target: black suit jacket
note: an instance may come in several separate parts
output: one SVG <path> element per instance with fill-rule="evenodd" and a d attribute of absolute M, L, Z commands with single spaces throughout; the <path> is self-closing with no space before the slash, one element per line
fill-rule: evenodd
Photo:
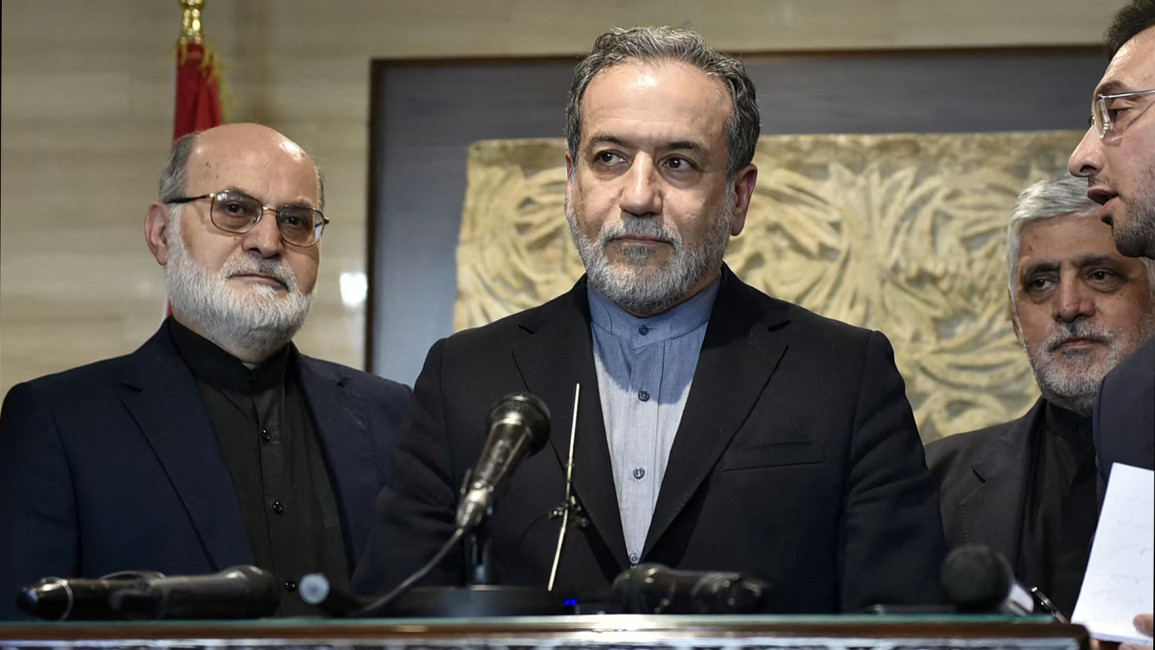
<path fill-rule="evenodd" d="M 1108 374 L 1102 382 L 1093 416 L 1094 437 L 1101 479 L 1106 482 L 1112 463 L 1116 462 L 1148 469 L 1155 469 L 1155 338 L 1151 338 Z"/>
<path fill-rule="evenodd" d="M 769 297 L 740 282 L 726 268 L 640 560 L 688 570 L 732 570 L 759 576 L 773 583 L 777 611 L 829 612 L 875 604 L 935 601 L 943 543 L 936 498 L 904 388 L 885 336 L 826 319 Z M 589 521 L 566 534 L 555 591 L 583 597 L 601 597 L 617 574 L 630 566 L 624 541 L 594 365 L 585 279 L 567 294 L 539 307 L 438 342 L 430 351 L 402 431 L 394 474 L 379 500 L 378 523 L 353 583 L 362 592 L 375 592 L 396 584 L 427 561 L 450 534 L 462 476 L 477 460 L 486 437 L 485 418 L 491 405 L 509 392 L 528 390 L 543 399 L 552 412 L 552 435 L 546 449 L 517 468 L 490 521 L 496 569 L 501 583 L 546 586 L 561 522 L 549 515 L 562 501 L 576 383 L 581 385 L 574 456 L 574 491 Z M 428 582 L 459 583 L 464 558 L 454 553 Z"/>
<path fill-rule="evenodd" d="M 0 418 L 0 618 L 16 617 L 14 598 L 18 587 L 46 576 L 94 577 L 120 570 L 153 570 L 171 574 L 199 574 L 252 562 L 251 548 L 228 470 L 193 378 L 164 327 L 135 353 L 17 385 L 6 396 Z M 298 355 L 299 378 L 334 485 L 351 567 L 361 554 L 370 528 L 374 500 L 388 474 L 400 421 L 410 393 L 408 387 L 346 367 Z"/>
<path fill-rule="evenodd" d="M 969 544 L 986 544 L 1000 552 L 1015 566 L 1019 554 L 1024 512 L 1032 478 L 1033 452 L 1036 432 L 1040 431 L 1046 403 L 1040 398 L 1026 414 L 1018 419 L 971 432 L 948 436 L 928 444 L 926 448 L 927 463 L 938 485 L 941 511 L 948 548 Z"/>

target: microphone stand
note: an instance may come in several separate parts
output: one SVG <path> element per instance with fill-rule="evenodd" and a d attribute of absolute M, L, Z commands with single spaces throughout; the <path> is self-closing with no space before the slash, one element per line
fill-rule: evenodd
<path fill-rule="evenodd" d="M 301 578 L 300 597 L 307 603 L 316 605 L 335 616 L 356 618 L 377 617 L 462 617 L 552 615 L 572 614 L 576 609 L 565 598 L 540 587 L 516 586 L 493 584 L 497 579 L 492 558 L 492 546 L 487 523 L 492 512 L 491 506 L 482 521 L 468 530 L 459 527 L 428 562 L 391 591 L 380 597 L 360 597 L 335 589 L 322 574 L 310 574 Z M 413 586 L 439 564 L 457 544 L 464 539 L 468 564 L 464 572 L 466 587 L 435 586 L 421 587 Z"/>
<path fill-rule="evenodd" d="M 465 542 L 470 566 L 467 569 L 466 584 L 470 586 L 491 585 L 494 579 L 492 565 L 492 548 L 488 528 L 489 512 L 485 519 L 467 534 Z"/>

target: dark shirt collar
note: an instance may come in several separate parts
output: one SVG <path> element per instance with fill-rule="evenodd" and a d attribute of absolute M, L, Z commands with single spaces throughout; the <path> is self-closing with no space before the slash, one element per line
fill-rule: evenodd
<path fill-rule="evenodd" d="M 216 386 L 243 392 L 260 392 L 284 382 L 286 370 L 292 358 L 292 346 L 287 344 L 251 371 L 244 363 L 212 342 L 169 317 L 166 321 L 167 328 L 177 349 L 197 380 Z"/>
<path fill-rule="evenodd" d="M 1085 445 L 1093 449 L 1093 438 L 1092 417 L 1084 416 L 1058 406 L 1047 400 L 1045 412 L 1046 427 L 1049 431 L 1080 447 Z"/>

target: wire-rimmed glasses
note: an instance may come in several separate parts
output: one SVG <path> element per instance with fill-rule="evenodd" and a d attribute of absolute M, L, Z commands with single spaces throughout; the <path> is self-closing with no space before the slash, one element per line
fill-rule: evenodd
<path fill-rule="evenodd" d="M 1112 114 L 1118 111 L 1113 105 L 1116 100 L 1155 94 L 1155 89 L 1110 94 L 1098 94 L 1092 104 L 1092 115 L 1089 121 L 1089 126 L 1093 126 L 1101 139 L 1105 138 L 1107 134 L 1113 132 L 1117 123 Z"/>
<path fill-rule="evenodd" d="M 205 199 L 211 199 L 210 218 L 214 225 L 224 231 L 241 234 L 251 231 L 261 219 L 265 212 L 273 212 L 276 216 L 277 226 L 283 241 L 294 246 L 307 247 L 315 246 L 320 241 L 326 224 L 330 221 L 321 211 L 300 205 L 285 205 L 278 208 L 266 206 L 258 199 L 238 190 L 226 190 L 193 197 L 180 197 L 164 201 L 168 204 L 183 204 Z"/>

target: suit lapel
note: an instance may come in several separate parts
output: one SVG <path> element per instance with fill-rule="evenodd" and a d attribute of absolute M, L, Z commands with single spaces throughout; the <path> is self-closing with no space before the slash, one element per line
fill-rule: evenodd
<path fill-rule="evenodd" d="M 298 355 L 298 369 L 305 397 L 317 427 L 317 433 L 328 460 L 328 472 L 342 506 L 343 520 L 352 554 L 349 559 L 350 569 L 357 562 L 367 540 L 370 517 L 351 515 L 363 510 L 356 505 L 374 503 L 379 490 L 377 480 L 380 474 L 375 464 L 376 458 L 370 439 L 365 412 L 361 400 L 347 389 L 346 383 L 348 378 L 302 355 Z"/>
<path fill-rule="evenodd" d="M 162 326 L 161 330 L 134 354 L 122 384 L 123 402 L 137 423 L 179 496 L 212 563 L 218 569 L 253 562 L 250 545 L 229 473 L 193 377 Z"/>
<path fill-rule="evenodd" d="M 773 310 L 768 313 L 755 312 L 751 307 L 762 302 L 745 295 L 752 290 L 724 268 L 722 284 L 705 336 L 691 388 L 672 448 L 647 538 L 643 555 L 647 554 L 707 477 L 758 399 L 786 349 L 786 345 L 770 331 L 770 327 L 784 322 L 785 314 Z"/>
<path fill-rule="evenodd" d="M 594 527 L 598 530 L 620 564 L 624 566 L 627 557 L 593 357 L 586 287 L 584 279 L 559 301 L 559 308 L 544 315 L 540 321 L 526 322 L 521 326 L 533 334 L 512 351 L 528 390 L 544 400 L 551 409 L 550 445 L 564 471 L 568 459 L 573 412 L 575 384 L 580 383 L 581 389 L 575 438 L 573 480 L 574 492 Z"/>
<path fill-rule="evenodd" d="M 1043 415 L 1043 402 L 1041 398 L 1028 413 L 1008 427 L 985 451 L 974 464 L 972 468 L 978 480 L 976 487 L 959 501 L 959 510 L 964 529 L 966 543 L 986 543 L 1002 553 L 1013 563 L 1018 555 L 1022 522 L 1022 507 L 1031 473 L 1029 460 L 1034 442 L 1034 434 Z"/>

